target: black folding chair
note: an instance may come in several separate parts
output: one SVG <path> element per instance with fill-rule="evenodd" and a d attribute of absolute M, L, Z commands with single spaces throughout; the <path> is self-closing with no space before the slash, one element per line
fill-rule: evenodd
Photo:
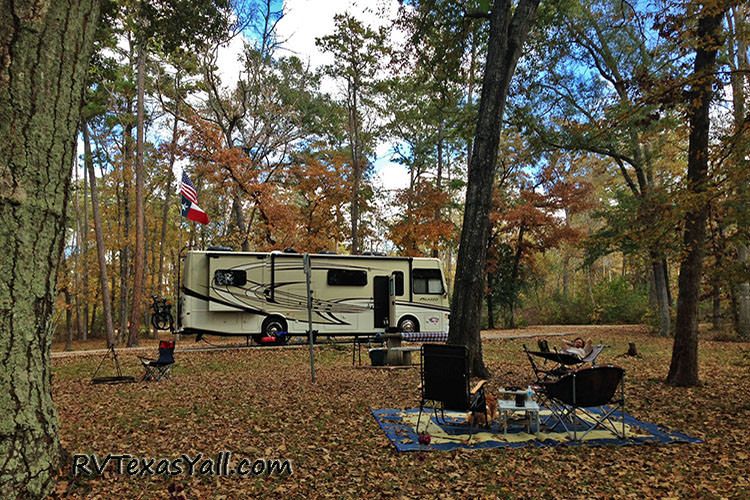
<path fill-rule="evenodd" d="M 624 382 L 624 369 L 609 365 L 591 367 L 573 371 L 555 381 L 541 382 L 539 389 L 549 403 L 548 407 L 553 412 L 545 423 L 548 427 L 549 420 L 553 419 L 561 424 L 566 432 L 573 434 L 573 440 L 583 439 L 588 433 L 597 428 L 607 428 L 620 438 L 625 438 L 624 409 L 625 405 Z M 621 428 L 614 419 L 619 409 L 621 420 Z M 578 432 L 582 424 L 584 433 L 578 437 Z M 600 408 L 597 412 L 590 411 L 594 408 Z M 588 418 L 579 417 L 579 412 Z"/>
<path fill-rule="evenodd" d="M 159 342 L 159 355 L 158 359 L 151 359 L 143 357 L 138 357 L 144 369 L 144 374 L 141 381 L 159 381 L 165 378 L 169 378 L 170 372 L 172 367 L 175 362 L 174 358 L 175 340 L 163 340 Z"/>
<path fill-rule="evenodd" d="M 423 344 L 421 348 L 421 361 L 420 365 L 421 379 L 421 395 L 420 410 L 417 425 L 418 430 L 423 411 L 425 406 L 432 406 L 437 423 L 445 423 L 444 410 L 482 412 L 485 416 L 485 420 L 489 426 L 484 389 L 486 380 L 479 381 L 474 387 L 470 389 L 470 368 L 467 348 L 462 346 L 439 344 Z M 437 416 L 440 409 L 440 417 Z"/>

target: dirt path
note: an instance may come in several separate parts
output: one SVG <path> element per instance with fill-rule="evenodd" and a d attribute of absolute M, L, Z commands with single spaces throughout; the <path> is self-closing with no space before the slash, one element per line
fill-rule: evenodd
<path fill-rule="evenodd" d="M 594 336 L 600 332 L 611 332 L 615 330 L 624 333 L 645 331 L 645 327 L 641 325 L 542 325 L 516 329 L 494 330 L 486 330 L 482 332 L 482 338 L 486 340 L 504 340 L 541 337 L 582 336 Z M 299 348 L 306 347 L 306 344 L 281 346 L 259 346 L 251 343 L 249 347 L 242 341 L 242 337 L 236 338 L 212 338 L 207 342 L 195 342 L 194 337 L 183 337 L 178 343 L 177 352 L 191 352 L 222 351 L 247 348 L 256 349 L 270 349 Z M 58 359 L 74 357 L 104 355 L 108 350 L 100 347 L 102 343 L 101 338 L 84 342 L 74 342 L 74 351 L 62 351 L 62 345 L 57 344 L 53 345 L 52 359 Z M 117 347 L 118 354 L 133 355 L 150 355 L 156 353 L 159 339 L 142 339 L 142 346 L 129 348 L 123 347 Z M 170 335 L 163 338 L 171 338 Z"/>

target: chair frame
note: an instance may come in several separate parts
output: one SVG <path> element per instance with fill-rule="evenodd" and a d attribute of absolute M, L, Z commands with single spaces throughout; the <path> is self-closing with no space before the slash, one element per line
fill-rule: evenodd
<path fill-rule="evenodd" d="M 140 381 L 160 381 L 163 379 L 169 379 L 171 374 L 171 369 L 175 362 L 174 358 L 175 340 L 163 340 L 159 342 L 159 357 L 154 359 L 138 356 L 139 359 L 144 369 L 144 373 Z M 170 360 L 164 360 L 163 356 L 169 356 Z"/>
<path fill-rule="evenodd" d="M 547 402 L 546 406 L 551 410 L 552 414 L 545 419 L 544 424 L 548 426 L 549 421 L 553 418 L 562 425 L 565 430 L 574 441 L 581 440 L 592 431 L 598 428 L 606 428 L 622 439 L 626 438 L 624 417 L 625 409 L 625 370 L 619 367 L 608 365 L 587 368 L 572 372 L 555 381 L 548 381 L 541 384 L 541 391 Z M 610 370 L 614 369 L 619 370 L 619 379 L 611 394 L 594 404 L 579 403 L 578 396 L 579 385 L 577 381 L 583 375 L 602 369 Z M 571 398 L 562 397 L 554 392 L 560 387 L 568 384 L 571 379 Z M 622 420 L 620 430 L 610 418 L 620 409 Z M 577 427 L 577 421 L 589 426 L 580 436 Z M 602 408 L 601 413 L 595 414 L 589 410 L 591 408 Z M 591 420 L 586 420 L 579 416 L 579 411 Z M 619 391 L 619 398 L 615 397 Z"/>
<path fill-rule="evenodd" d="M 458 405 L 452 405 L 448 410 L 467 411 L 481 411 L 485 416 L 485 424 L 489 427 L 490 423 L 484 391 L 484 386 L 488 380 L 480 380 L 474 386 L 470 388 L 470 367 L 468 361 L 468 349 L 464 346 L 425 343 L 421 346 L 420 353 L 420 390 L 421 394 L 420 409 L 416 428 L 418 432 L 425 406 L 432 407 L 437 423 L 446 423 L 444 413 L 446 406 L 444 400 L 430 399 L 427 394 L 429 387 L 425 370 L 425 359 L 433 349 L 435 355 L 441 352 L 447 357 L 459 358 L 455 354 L 462 351 L 464 363 L 464 373 L 459 375 L 465 378 L 465 399 Z M 438 408 L 441 412 L 438 417 Z M 429 406 L 427 402 L 433 403 Z"/>

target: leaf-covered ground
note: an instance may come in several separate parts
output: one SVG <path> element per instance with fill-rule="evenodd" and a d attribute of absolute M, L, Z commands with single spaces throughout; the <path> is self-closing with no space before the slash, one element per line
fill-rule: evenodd
<path fill-rule="evenodd" d="M 170 487 L 178 486 L 186 498 L 293 497 L 400 497 L 404 496 L 565 498 L 572 497 L 620 497 L 747 498 L 750 493 L 750 385 L 750 344 L 701 340 L 700 353 L 702 387 L 687 389 L 663 385 L 671 354 L 671 340 L 652 337 L 636 326 L 588 329 L 586 335 L 612 346 L 599 358 L 627 368 L 627 411 L 639 419 L 660 424 L 706 440 L 702 445 L 502 449 L 450 452 L 396 453 L 370 414 L 370 408 L 417 406 L 419 369 L 383 370 L 352 368 L 350 346 L 327 346 L 316 349 L 318 383 L 310 384 L 307 349 L 249 349 L 179 353 L 171 381 L 111 386 L 91 386 L 88 381 L 100 358 L 96 356 L 54 359 L 53 395 L 59 412 L 61 442 L 68 453 L 122 453 L 144 458 L 179 457 L 182 453 L 212 455 L 227 449 L 237 456 L 291 459 L 293 475 L 249 478 L 166 476 L 135 478 L 110 473 L 98 478 L 61 478 L 57 494 L 109 498 L 168 498 Z M 493 374 L 492 385 L 523 384 L 531 375 L 521 345 L 530 339 L 504 340 L 491 333 L 484 343 L 485 358 Z M 133 354 L 120 356 L 126 372 L 135 374 L 141 371 Z M 636 342 L 642 358 L 615 357 L 626 351 L 628 341 Z M 571 327 L 559 327 L 557 331 L 571 332 Z"/>

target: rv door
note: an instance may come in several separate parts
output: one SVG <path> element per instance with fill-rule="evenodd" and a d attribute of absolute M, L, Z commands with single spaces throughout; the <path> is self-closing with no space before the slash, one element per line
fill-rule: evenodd
<path fill-rule="evenodd" d="M 395 273 L 391 273 L 389 277 L 389 291 L 388 306 L 387 327 L 387 331 L 395 330 L 397 326 L 398 319 L 396 315 L 396 277 Z"/>

